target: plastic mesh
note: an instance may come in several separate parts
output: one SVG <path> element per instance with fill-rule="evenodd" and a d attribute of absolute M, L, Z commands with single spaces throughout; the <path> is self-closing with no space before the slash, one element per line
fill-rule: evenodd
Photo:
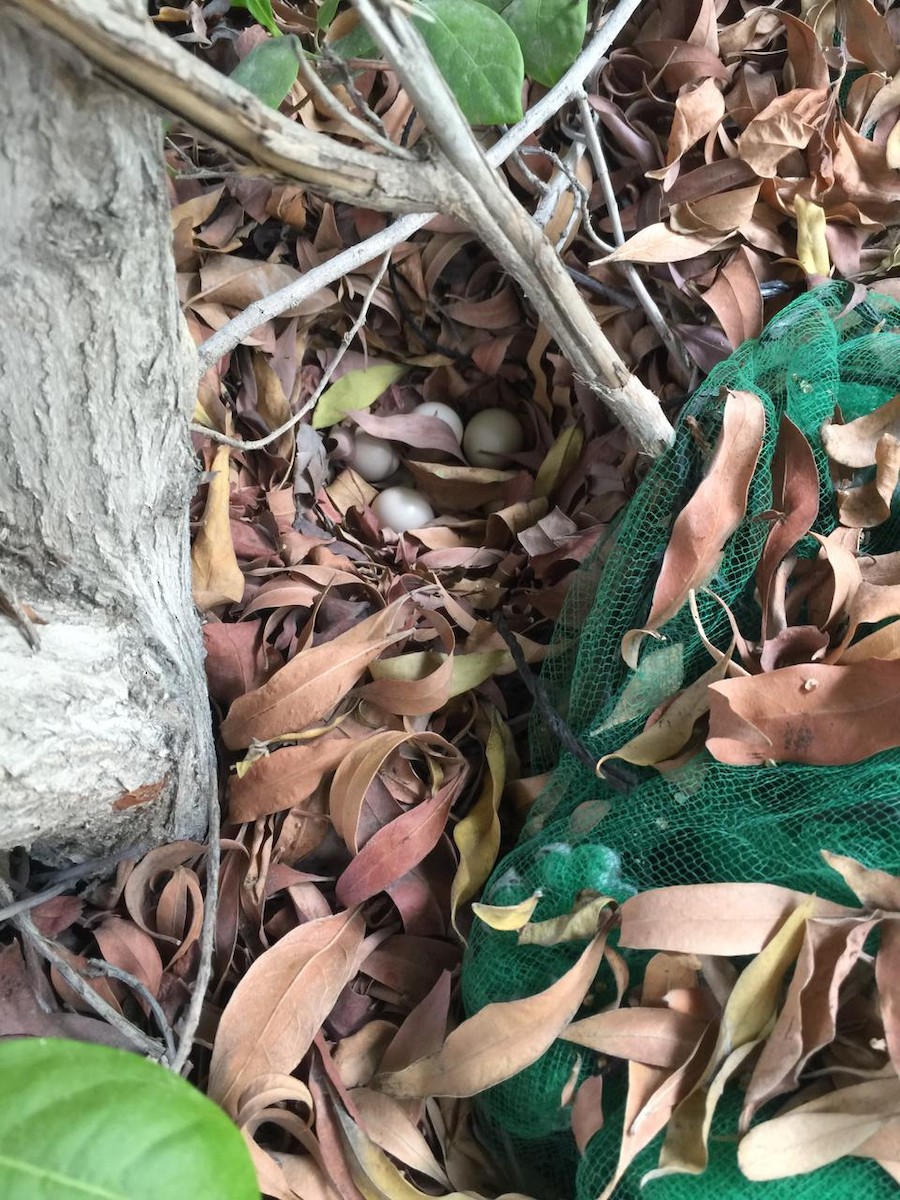
<path fill-rule="evenodd" d="M 834 527 L 833 491 L 817 431 L 838 405 L 847 421 L 889 400 L 900 388 L 900 307 L 876 294 L 850 309 L 847 285 L 831 284 L 807 294 L 775 316 L 758 340 L 746 343 L 715 370 L 685 406 L 672 449 L 654 465 L 617 527 L 580 571 L 572 587 L 544 673 L 551 701 L 596 758 L 618 748 L 639 731 L 660 700 L 706 671 L 711 662 L 686 608 L 662 628 L 665 642 L 646 645 L 644 654 L 663 654 L 656 675 L 672 678 L 661 694 L 639 693 L 619 651 L 623 633 L 644 624 L 673 521 L 702 478 L 703 460 L 697 443 L 714 444 L 722 421 L 721 388 L 753 390 L 765 405 L 767 434 L 750 490 L 747 517 L 730 540 L 711 588 L 731 606 L 746 632 L 759 625 L 752 580 L 769 523 L 757 518 L 772 506 L 770 464 L 781 416 L 785 414 L 803 431 L 817 453 L 822 499 L 816 531 L 825 535 Z M 490 904 L 514 904 L 542 889 L 535 921 L 568 912 L 578 892 L 587 887 L 622 900 L 637 890 L 682 883 L 732 881 L 775 883 L 847 903 L 856 902 L 818 855 L 822 847 L 892 872 L 900 872 L 900 751 L 892 750 L 853 766 L 823 768 L 792 764 L 741 769 L 720 764 L 704 752 L 676 773 L 635 770 L 626 790 L 616 790 L 571 756 L 560 752 L 536 716 L 531 732 L 534 770 L 555 769 L 551 782 L 532 810 L 518 845 L 495 869 L 483 897 Z M 579 1157 L 561 1099 L 576 1070 L 586 1077 L 596 1067 L 587 1051 L 559 1041 L 532 1067 L 477 1099 L 478 1132 L 510 1171 L 511 1184 L 544 1200 L 594 1200 L 612 1173 L 618 1152 L 624 1074 L 604 1080 L 605 1125 Z M 652 1180 L 640 1194 L 644 1200 L 758 1195 L 773 1200 L 848 1196 L 868 1200 L 896 1194 L 896 1184 L 875 1163 L 850 1159 L 801 1177 L 769 1183 L 749 1183 L 737 1170 L 734 1148 L 740 1093 L 725 1096 L 714 1127 L 709 1170 L 702 1176 Z M 519 946 L 514 933 L 497 932 L 476 921 L 463 966 L 463 1001 L 469 1015 L 491 1002 L 523 997 L 549 986 L 576 959 L 584 944 L 549 947 Z M 697 597 L 707 635 L 723 648 L 729 640 L 727 618 L 713 599 Z M 639 1179 L 658 1161 L 658 1143 L 642 1152 L 615 1196 L 636 1199 Z M 867 536 L 871 553 L 900 549 L 899 513 Z M 631 954 L 631 964 L 639 974 L 643 959 Z"/>

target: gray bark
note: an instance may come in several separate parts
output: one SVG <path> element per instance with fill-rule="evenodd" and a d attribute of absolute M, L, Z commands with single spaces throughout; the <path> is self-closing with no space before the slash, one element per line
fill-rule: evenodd
<path fill-rule="evenodd" d="M 31 27 L 20 26 L 13 8 L 0 4 L 0 207 L 4 220 L 0 281 L 0 795 L 0 849 L 24 844 L 55 860 L 202 833 L 214 764 L 198 622 L 190 597 L 187 504 L 198 479 L 187 436 L 196 361 L 178 310 L 162 169 L 160 124 L 144 105 L 100 80 L 77 53 Z M 17 617 L 23 606 L 45 623 L 34 626 L 41 643 L 32 650 Z"/>

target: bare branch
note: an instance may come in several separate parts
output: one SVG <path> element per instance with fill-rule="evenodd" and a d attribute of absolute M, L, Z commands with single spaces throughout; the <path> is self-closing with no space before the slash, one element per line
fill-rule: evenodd
<path fill-rule="evenodd" d="M 298 181 L 335 199 L 384 211 L 419 212 L 439 207 L 454 181 L 438 164 L 423 159 L 410 164 L 392 156 L 366 151 L 312 131 L 263 104 L 255 96 L 185 50 L 156 29 L 147 18 L 100 0 L 10 0 L 13 11 L 19 10 L 78 49 L 117 83 L 147 98 L 204 134 L 209 140 L 252 165 L 239 173 Z"/>
<path fill-rule="evenodd" d="M 671 443 L 674 433 L 655 396 L 629 370 L 597 324 L 548 240 L 501 180 L 483 154 L 444 79 L 437 70 L 418 31 L 396 7 L 382 0 L 353 0 L 360 16 L 385 53 L 436 143 L 458 175 L 458 186 L 443 207 L 468 223 L 521 286 L 573 367 L 596 392 L 631 435 L 638 448 L 655 457 Z"/>

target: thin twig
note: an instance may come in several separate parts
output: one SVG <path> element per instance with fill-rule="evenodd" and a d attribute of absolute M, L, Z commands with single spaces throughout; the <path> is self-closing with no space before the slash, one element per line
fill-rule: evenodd
<path fill-rule="evenodd" d="M 165 1048 L 123 1016 L 100 995 L 65 958 L 56 944 L 39 930 L 27 912 L 21 912 L 10 919 L 22 936 L 28 940 L 42 957 L 54 966 L 60 975 L 80 998 L 124 1038 L 140 1052 L 156 1060 L 166 1060 Z M 5 879 L 0 878 L 0 898 L 7 907 L 14 902 L 13 893 Z"/>
<path fill-rule="evenodd" d="M 285 287 L 250 305 L 198 347 L 198 368 L 201 376 L 215 363 L 238 345 L 253 331 L 342 277 L 410 238 L 432 220 L 436 213 L 402 216 L 380 232 L 336 255 Z M 491 166 L 499 166 L 534 132 L 540 128 L 583 89 L 583 80 L 595 69 L 638 7 L 642 0 L 621 0 L 564 76 L 525 115 L 522 119 L 485 152 Z"/>
<path fill-rule="evenodd" d="M 374 143 L 389 153 L 407 161 L 416 161 L 416 155 L 406 148 L 397 144 L 379 133 L 350 111 L 335 97 L 310 64 L 302 47 L 295 45 L 295 50 L 299 65 L 299 69 L 309 93 L 313 93 L 336 118 L 349 126 L 357 135 Z"/>
<path fill-rule="evenodd" d="M 264 437 L 253 441 L 242 441 L 197 424 L 191 424 L 190 431 L 202 434 L 219 444 L 242 450 L 256 450 L 263 449 L 292 428 L 309 412 L 314 408 L 330 381 L 337 367 L 365 322 L 370 305 L 386 271 L 392 251 L 389 250 L 384 256 L 363 299 L 359 313 L 351 326 L 343 336 L 341 343 L 314 391 L 302 407 L 284 424 Z"/>
<path fill-rule="evenodd" d="M 154 1017 L 166 1043 L 167 1059 L 169 1063 L 173 1063 L 176 1056 L 176 1048 L 173 1030 L 159 1002 L 142 981 L 126 970 L 100 959 L 89 959 L 84 974 L 89 977 L 99 977 L 106 976 L 114 978 L 122 982 L 147 1004 Z"/>
<path fill-rule="evenodd" d="M 616 246 L 621 246 L 625 241 L 624 231 L 602 143 L 598 133 L 594 115 L 583 87 L 576 97 L 583 132 L 592 161 L 603 192 Z M 625 276 L 650 323 L 674 358 L 686 372 L 690 372 L 691 364 L 684 347 L 674 335 L 633 263 L 620 262 L 615 264 Z"/>
<path fill-rule="evenodd" d="M 200 947 L 197 974 L 193 984 L 190 1002 L 182 1023 L 178 1048 L 171 1062 L 171 1068 L 177 1074 L 181 1074 L 186 1068 L 200 1021 L 204 1002 L 212 975 L 215 941 L 221 855 L 220 838 L 220 826 L 221 818 L 218 789 L 215 783 L 209 788 L 207 807 L 208 823 L 208 847 L 206 859 L 206 880 L 203 917 L 199 943 Z"/>
<path fill-rule="evenodd" d="M 32 895 L 16 900 L 0 909 L 0 924 L 34 908 L 39 906 L 45 902 L 58 896 L 68 889 L 70 884 L 63 882 Z"/>

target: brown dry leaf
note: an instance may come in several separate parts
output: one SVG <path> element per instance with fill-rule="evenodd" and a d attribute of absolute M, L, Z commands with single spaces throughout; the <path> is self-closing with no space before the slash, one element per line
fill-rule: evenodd
<path fill-rule="evenodd" d="M 572 1023 L 562 1034 L 562 1039 L 589 1048 L 600 1054 L 634 1061 L 657 1067 L 674 1068 L 687 1061 L 709 1026 L 709 1021 L 661 1007 L 648 1008 L 627 1008 L 604 1012 Z"/>
<path fill-rule="evenodd" d="M 779 631 L 772 618 L 771 601 L 775 573 L 787 554 L 809 531 L 818 514 L 819 504 L 819 485 L 817 465 L 810 444 L 798 428 L 784 415 L 781 419 L 778 440 L 771 464 L 773 507 L 777 514 L 766 540 L 756 572 L 756 582 L 759 590 L 763 615 L 762 640 Z"/>
<path fill-rule="evenodd" d="M 291 931 L 253 962 L 233 993 L 221 1017 L 214 1042 L 208 1088 L 209 1095 L 232 1115 L 252 1096 L 257 1078 L 271 1073 L 290 1074 L 301 1061 L 344 986 L 356 976 L 360 965 L 366 923 L 358 912 L 350 911 L 308 922 Z"/>
<path fill-rule="evenodd" d="M 410 606 L 403 600 L 398 600 L 383 610 L 355 625 L 351 629 L 330 641 L 300 652 L 259 689 L 235 700 L 221 728 L 222 739 L 229 750 L 248 746 L 252 740 L 271 740 L 282 734 L 294 732 L 323 717 L 344 697 L 370 663 L 388 646 L 407 636 L 411 618 Z"/>
<path fill-rule="evenodd" d="M 853 58 L 869 67 L 893 77 L 900 69 L 900 52 L 897 47 L 895 35 L 888 21 L 869 0 L 837 0 L 837 12 L 848 52 Z"/>
<path fill-rule="evenodd" d="M 739 526 L 745 515 L 749 488 L 759 455 L 765 430 L 765 411 L 759 397 L 750 392 L 729 390 L 725 398 L 722 428 L 707 473 L 688 502 L 675 519 L 654 592 L 650 613 L 644 628 L 626 633 L 622 643 L 622 657 L 632 669 L 636 668 L 640 646 L 647 632 L 657 630 L 675 615 L 687 601 L 689 592 L 704 586 L 715 573 L 726 542 Z"/>
<path fill-rule="evenodd" d="M 879 439 L 875 449 L 875 479 L 856 487 L 838 491 L 836 495 L 839 519 L 848 528 L 872 528 L 885 522 L 891 516 L 891 503 L 900 478 L 900 439 L 889 433 L 884 433 Z"/>
<path fill-rule="evenodd" d="M 523 999 L 489 1004 L 451 1033 L 439 1053 L 421 1059 L 402 1070 L 375 1078 L 375 1086 L 389 1095 L 400 1097 L 470 1096 L 509 1078 L 534 1062 L 544 1053 L 576 1013 L 597 972 L 605 948 L 606 930 L 597 933 L 572 967 L 546 990 Z"/>
<path fill-rule="evenodd" d="M 354 1088 L 350 1094 L 359 1116 L 361 1126 L 369 1139 L 408 1168 L 425 1175 L 450 1191 L 451 1184 L 440 1164 L 435 1157 L 423 1135 L 408 1115 L 402 1104 L 394 1098 L 366 1087 Z"/>
<path fill-rule="evenodd" d="M 860 468 L 872 465 L 876 460 L 876 448 L 883 435 L 888 434 L 894 437 L 900 437 L 900 393 L 889 401 L 861 417 L 846 424 L 825 423 L 821 432 L 822 443 L 830 458 L 848 467 Z"/>
<path fill-rule="evenodd" d="M 900 660 L 871 662 L 845 665 L 806 664 L 786 667 L 765 674 L 727 680 L 711 685 L 710 727 L 706 747 L 719 762 L 745 766 L 774 762 L 801 762 L 819 765 L 842 765 L 861 761 L 885 749 L 900 746 L 900 729 L 895 718 L 900 695 Z"/>
<path fill-rule="evenodd" d="M 900 878 L 879 869 L 868 868 L 853 858 L 835 854 L 823 849 L 821 854 L 826 863 L 842 877 L 847 885 L 856 895 L 865 907 L 877 909 L 883 909 L 889 912 L 900 912 Z"/>
<path fill-rule="evenodd" d="M 875 962 L 875 976 L 882 1022 L 884 1027 L 886 1044 L 894 1069 L 900 1073 L 900 926 L 895 919 L 883 923 L 881 929 L 881 939 Z"/>
<path fill-rule="evenodd" d="M 774 1097 L 797 1088 L 800 1075 L 810 1058 L 834 1040 L 840 988 L 862 952 L 867 937 L 878 921 L 874 918 L 856 916 L 832 921 L 813 917 L 808 920 L 800 953 L 778 1019 L 763 1048 L 747 1087 L 741 1119 L 741 1129 L 745 1132 L 758 1108 Z"/>
<path fill-rule="evenodd" d="M 725 104 L 721 90 L 712 78 L 706 78 L 695 88 L 678 96 L 675 103 L 675 113 L 668 139 L 665 167 L 647 172 L 649 178 L 662 179 L 666 177 L 671 166 L 680 160 L 683 154 L 718 126 L 725 115 Z"/>
<path fill-rule="evenodd" d="M 891 1078 L 870 1080 L 832 1091 L 755 1127 L 738 1144 L 738 1163 L 746 1178 L 759 1181 L 783 1178 L 811 1171 L 859 1150 L 866 1141 L 886 1126 L 900 1119 L 900 1079 L 895 1075 Z"/>
<path fill-rule="evenodd" d="M 203 612 L 222 604 L 240 602 L 244 593 L 245 581 L 234 550 L 229 517 L 230 484 L 229 475 L 230 449 L 224 445 L 218 447 L 213 460 L 207 498 L 201 525 L 195 537 L 191 552 L 193 598 L 198 609 Z"/>
<path fill-rule="evenodd" d="M 719 273 L 713 285 L 703 293 L 703 300 L 716 315 L 732 347 L 736 348 L 748 339 L 757 337 L 761 333 L 763 322 L 763 303 L 758 280 L 751 264 L 750 253 L 746 247 L 741 247 L 729 262 Z"/>
<path fill-rule="evenodd" d="M 737 140 L 739 156 L 762 178 L 776 178 L 781 160 L 792 151 L 805 148 L 811 141 L 823 119 L 828 94 L 824 88 L 798 88 L 785 95 L 779 96 L 751 121 Z"/>
<path fill-rule="evenodd" d="M 619 942 L 622 947 L 633 949 L 654 949 L 687 954 L 736 956 L 759 953 L 792 912 L 809 899 L 805 894 L 768 884 L 717 883 L 677 886 L 650 890 L 627 899 L 620 908 L 621 929 Z M 856 915 L 855 911 L 817 899 L 811 915 L 824 917 Z"/>
<path fill-rule="evenodd" d="M 236 823 L 252 821 L 271 813 L 287 810 L 311 796 L 326 775 L 342 762 L 354 742 L 338 731 L 300 745 L 280 748 L 275 753 L 255 759 L 243 775 L 230 777 L 228 788 L 228 819 Z"/>
<path fill-rule="evenodd" d="M 715 248 L 727 239 L 728 234 L 718 234 L 708 238 L 675 232 L 663 223 L 656 223 L 642 229 L 614 251 L 591 265 L 604 265 L 620 261 L 647 263 L 670 263 L 693 259 Z"/>

